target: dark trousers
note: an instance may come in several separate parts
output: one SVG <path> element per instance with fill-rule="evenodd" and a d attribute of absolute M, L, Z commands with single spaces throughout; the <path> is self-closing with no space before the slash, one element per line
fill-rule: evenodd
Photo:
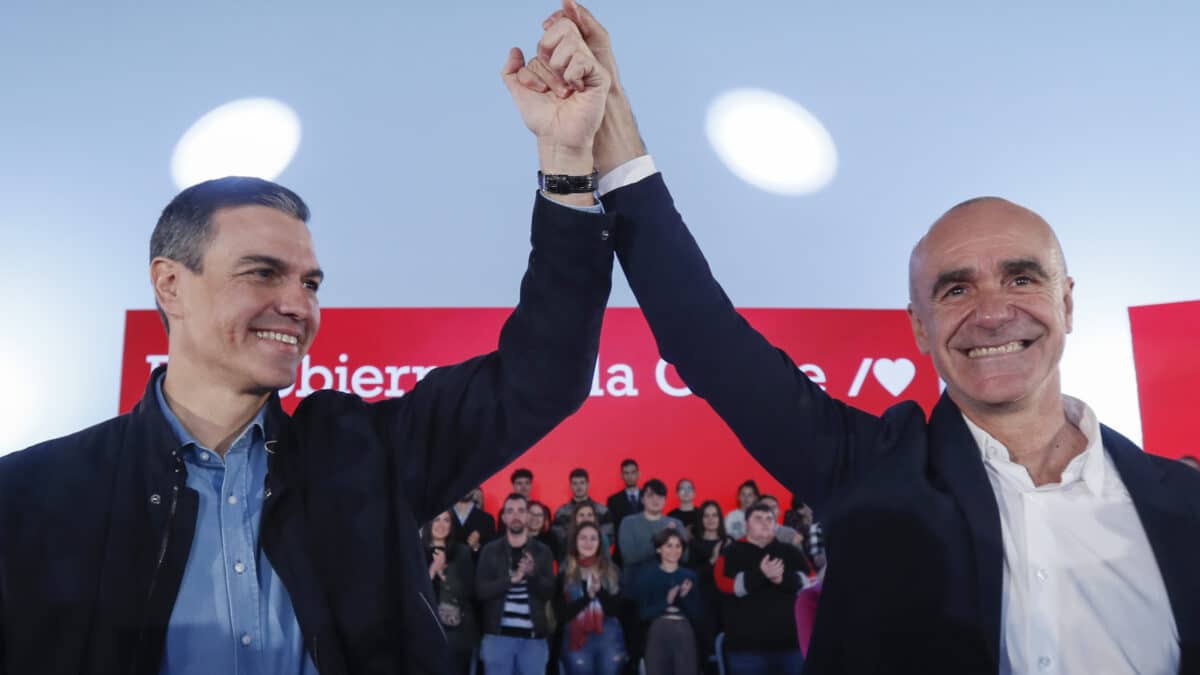
<path fill-rule="evenodd" d="M 689 621 L 680 615 L 667 615 L 654 620 L 650 625 L 645 644 L 645 655 L 646 675 L 697 675 L 699 671 L 695 634 Z"/>

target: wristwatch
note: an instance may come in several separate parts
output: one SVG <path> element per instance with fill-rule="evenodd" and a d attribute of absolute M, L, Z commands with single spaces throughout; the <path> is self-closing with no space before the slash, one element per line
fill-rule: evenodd
<path fill-rule="evenodd" d="M 592 193 L 596 191 L 598 180 L 598 170 L 593 170 L 589 175 L 577 176 L 557 174 L 544 174 L 538 170 L 538 187 L 545 192 L 553 194 L 569 194 Z"/>

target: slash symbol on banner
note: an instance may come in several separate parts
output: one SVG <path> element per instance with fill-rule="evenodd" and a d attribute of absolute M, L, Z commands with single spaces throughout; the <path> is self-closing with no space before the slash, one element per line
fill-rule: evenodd
<path fill-rule="evenodd" d="M 905 391 L 915 377 L 915 366 L 909 359 L 901 358 L 895 360 L 883 358 L 878 359 L 864 358 L 861 363 L 857 373 L 849 391 L 848 397 L 857 397 L 869 371 L 876 379 L 893 397 L 899 397 L 901 393 Z"/>

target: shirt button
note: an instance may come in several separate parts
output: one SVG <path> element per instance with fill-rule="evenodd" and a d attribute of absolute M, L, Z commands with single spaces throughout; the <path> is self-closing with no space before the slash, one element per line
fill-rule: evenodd
<path fill-rule="evenodd" d="M 252 639 L 251 635 L 247 633 L 242 635 L 241 639 L 241 643 L 246 646 L 248 646 L 252 643 Z"/>
<path fill-rule="evenodd" d="M 207 461 L 209 458 L 209 453 L 205 452 L 201 452 L 199 456 L 202 461 Z"/>
<path fill-rule="evenodd" d="M 234 495 L 229 495 L 229 496 L 227 500 L 228 504 L 232 505 L 236 505 L 238 500 L 236 496 Z"/>
<path fill-rule="evenodd" d="M 602 241 L 606 241 L 610 238 L 610 234 L 608 230 L 602 230 L 600 234 L 600 237 Z"/>
<path fill-rule="evenodd" d="M 245 563 L 238 561 L 234 566 L 236 573 L 241 574 L 245 572 L 246 568 Z"/>
<path fill-rule="evenodd" d="M 1044 670 L 1048 669 L 1052 666 L 1053 662 L 1052 658 L 1045 656 L 1043 656 L 1038 659 L 1038 664 L 1039 668 Z"/>
<path fill-rule="evenodd" d="M 1046 581 L 1048 577 L 1048 574 L 1046 570 L 1042 568 L 1038 568 L 1036 572 L 1036 576 L 1039 581 Z"/>

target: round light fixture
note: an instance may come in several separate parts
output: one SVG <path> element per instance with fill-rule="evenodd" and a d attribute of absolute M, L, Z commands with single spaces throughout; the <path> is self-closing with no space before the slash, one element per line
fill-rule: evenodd
<path fill-rule="evenodd" d="M 707 136 L 718 156 L 735 175 L 754 186 L 775 194 L 798 195 L 816 192 L 831 182 L 837 170 L 837 152 L 832 138 L 818 119 L 799 104 L 777 93 L 760 89 L 736 89 L 718 96 L 709 106 L 706 123 Z"/>
<path fill-rule="evenodd" d="M 176 185 L 182 189 L 206 180 L 232 175 L 257 177 L 272 180 L 282 173 L 294 156 L 300 143 L 301 127 L 298 115 L 286 104 L 270 98 L 248 98 L 230 102 L 214 109 L 197 120 L 182 136 L 176 146 L 171 161 L 171 172 Z"/>

